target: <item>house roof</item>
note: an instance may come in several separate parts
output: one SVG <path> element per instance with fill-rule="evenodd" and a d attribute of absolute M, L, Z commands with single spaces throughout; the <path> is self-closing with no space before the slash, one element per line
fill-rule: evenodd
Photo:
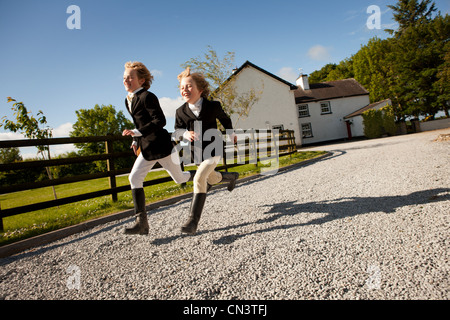
<path fill-rule="evenodd" d="M 370 104 L 344 117 L 344 119 L 347 119 L 361 115 L 364 111 L 366 111 L 370 109 L 379 109 L 383 103 L 385 105 L 392 103 L 390 99 L 386 99 L 384 100 Z"/>
<path fill-rule="evenodd" d="M 224 82 L 226 83 L 234 76 L 238 74 L 246 68 L 251 67 L 257 70 L 290 87 L 290 90 L 295 90 L 295 103 L 303 103 L 349 97 L 364 95 L 368 95 L 369 93 L 366 89 L 353 78 L 348 79 L 312 84 L 310 84 L 310 90 L 304 90 L 300 87 L 289 82 L 261 68 L 247 60 L 242 66 L 235 70 L 231 76 Z"/>
<path fill-rule="evenodd" d="M 290 88 L 290 90 L 295 90 L 299 88 L 295 85 L 271 73 L 261 68 L 247 60 L 240 68 L 236 69 L 227 81 L 232 77 L 235 75 L 236 75 L 246 68 L 248 67 L 252 67 L 269 76 L 273 78 L 278 81 L 282 82 L 284 84 L 289 86 Z"/>
<path fill-rule="evenodd" d="M 326 82 L 320 83 L 310 84 L 310 90 L 304 90 L 299 86 L 294 93 L 295 97 L 296 104 L 318 101 L 341 98 L 365 95 L 368 95 L 369 93 L 362 85 L 358 83 L 355 79 L 351 78 L 352 79 L 348 79 Z"/>

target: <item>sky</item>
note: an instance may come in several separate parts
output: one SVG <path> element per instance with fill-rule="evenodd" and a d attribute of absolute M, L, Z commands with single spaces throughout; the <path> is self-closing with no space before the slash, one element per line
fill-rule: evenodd
<path fill-rule="evenodd" d="M 157 95 L 167 119 L 166 130 L 173 131 L 175 109 L 183 104 L 178 89 L 177 75 L 183 70 L 180 65 L 192 58 L 202 57 L 210 45 L 222 59 L 228 51 L 235 52 L 235 64 L 238 68 L 247 60 L 293 84 L 301 71 L 308 74 L 321 68 L 328 63 L 338 63 L 354 54 L 373 37 L 387 38 L 386 28 L 397 28 L 388 5 L 393 5 L 397 1 L 375 0 L 325 1 L 275 0 L 205 0 L 189 1 L 169 0 L 165 1 L 141 0 L 112 1 L 108 0 L 0 0 L 0 117 L 6 116 L 13 121 L 12 104 L 7 102 L 7 96 L 20 101 L 35 115 L 42 110 L 55 137 L 67 137 L 77 119 L 75 110 L 90 109 L 97 105 L 112 105 L 131 119 L 124 106 L 125 92 L 122 80 L 125 61 L 142 61 L 155 76 L 150 91 Z M 369 28 L 368 21 L 373 13 L 371 6 L 380 7 L 380 27 Z M 450 0 L 436 0 L 437 9 L 443 14 L 449 13 Z M 0 140 L 22 139 L 22 136 L 0 129 Z M 54 146 L 52 152 L 57 153 L 73 150 L 73 146 Z M 71 9 L 72 4 L 79 8 L 79 14 Z"/>

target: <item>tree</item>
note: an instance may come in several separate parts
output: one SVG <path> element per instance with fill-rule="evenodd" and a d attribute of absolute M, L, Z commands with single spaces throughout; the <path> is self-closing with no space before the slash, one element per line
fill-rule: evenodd
<path fill-rule="evenodd" d="M 408 29 L 410 26 L 414 26 L 431 21 L 432 13 L 436 11 L 435 3 L 430 0 L 423 0 L 419 2 L 416 0 L 399 0 L 397 5 L 390 5 L 386 6 L 394 11 L 394 20 L 399 23 L 399 29 L 395 32 L 391 29 L 386 29 L 385 31 L 398 37 L 402 35 L 404 31 Z"/>
<path fill-rule="evenodd" d="M 52 129 L 46 126 L 47 122 L 46 118 L 40 109 L 37 114 L 38 118 L 37 119 L 28 111 L 23 102 L 16 102 L 16 100 L 8 96 L 7 101 L 10 102 L 15 102 L 12 109 L 16 118 L 16 122 L 9 120 L 6 116 L 2 117 L 2 120 L 0 124 L 0 128 L 2 127 L 13 132 L 18 132 L 22 134 L 27 138 L 32 139 L 47 139 L 52 137 Z M 51 158 L 49 145 L 37 145 L 38 153 L 44 160 Z M 46 167 L 47 174 L 50 180 L 52 179 L 52 172 L 50 168 Z M 55 199 L 57 198 L 55 189 L 53 185 L 53 191 Z M 39 127 L 44 124 L 44 129 Z"/>
<path fill-rule="evenodd" d="M 20 154 L 19 148 L 13 147 L 11 148 L 0 148 L 0 164 L 7 164 L 15 162 L 18 162 L 23 160 Z M 2 185 L 7 184 L 4 182 L 7 182 L 9 177 L 15 175 L 15 172 L 0 172 L 0 185 Z"/>
<path fill-rule="evenodd" d="M 450 39 L 450 19 L 448 15 L 444 17 L 439 15 L 432 20 L 420 23 L 416 25 L 411 25 L 403 30 L 402 34 L 395 38 L 391 39 L 393 50 L 393 73 L 395 76 L 395 89 L 402 98 L 404 105 L 403 111 L 405 115 L 411 115 L 417 118 L 421 115 L 433 117 L 440 110 L 445 110 L 448 96 L 445 89 L 448 88 L 444 81 L 439 81 L 445 74 L 446 67 L 445 56 L 449 47 L 448 43 Z"/>
<path fill-rule="evenodd" d="M 328 76 L 331 72 L 337 68 L 337 64 L 328 63 L 330 64 L 327 64 L 319 70 L 313 72 L 309 75 L 308 79 L 310 84 L 318 83 L 327 81 Z"/>
<path fill-rule="evenodd" d="M 382 40 L 376 37 L 369 40 L 369 42 L 360 49 L 352 58 L 353 63 L 352 65 L 355 79 L 365 87 L 369 92 L 370 101 L 375 102 L 389 98 L 391 98 L 396 108 L 396 115 L 401 118 L 401 112 L 398 106 L 400 102 L 392 96 L 393 82 L 392 73 L 392 46 L 390 40 Z"/>
<path fill-rule="evenodd" d="M 21 157 L 19 148 L 13 147 L 11 148 L 1 148 L 0 151 L 0 163 L 2 164 L 6 164 L 15 162 L 19 162 L 23 160 L 22 155 Z"/>
<path fill-rule="evenodd" d="M 70 137 L 85 137 L 96 136 L 117 135 L 121 135 L 124 129 L 132 129 L 134 126 L 132 122 L 125 117 L 122 111 L 117 112 L 113 105 L 104 106 L 95 105 L 93 109 L 81 109 L 76 111 L 77 120 L 73 126 L 73 131 L 70 132 Z M 92 155 L 105 153 L 105 144 L 102 142 L 91 142 L 89 143 L 79 143 L 75 144 L 76 148 L 80 149 L 79 154 L 82 155 Z M 118 141 L 114 147 L 115 152 L 120 152 L 129 151 L 130 143 L 129 141 Z M 132 158 L 128 159 L 121 158 L 117 160 L 117 168 L 130 167 L 133 160 Z M 96 164 L 96 171 L 104 171 L 106 167 L 106 163 L 103 161 L 98 161 Z"/>
<path fill-rule="evenodd" d="M 446 42 L 444 51 L 446 52 L 444 57 L 444 61 L 438 68 L 438 75 L 437 73 L 438 81 L 434 82 L 434 87 L 437 92 L 439 92 L 439 97 L 438 95 L 437 103 L 441 105 L 447 117 L 450 117 L 449 111 L 450 105 L 450 42 Z"/>
<path fill-rule="evenodd" d="M 253 87 L 249 92 L 239 93 L 234 85 L 236 79 L 232 77 L 234 66 L 234 52 L 227 52 L 223 59 L 220 60 L 215 50 L 209 45 L 208 49 L 203 58 L 199 57 L 191 59 L 181 65 L 184 68 L 190 67 L 194 71 L 202 73 L 211 86 L 210 99 L 220 101 L 224 110 L 228 115 L 237 114 L 239 118 L 248 116 L 251 108 L 259 99 L 262 92 Z"/>
<path fill-rule="evenodd" d="M 432 119 L 438 111 L 443 110 L 448 115 L 450 96 L 450 19 L 448 15 L 442 16 L 439 12 L 434 18 L 432 14 L 436 11 L 435 4 L 428 0 L 421 1 L 411 0 L 399 0 L 397 4 L 389 7 L 394 10 L 394 19 L 400 24 L 397 32 L 390 30 L 394 37 L 383 40 L 374 37 L 349 59 L 344 60 L 338 65 L 327 64 L 317 73 L 323 81 L 343 79 L 353 72 L 354 78 L 369 91 L 371 103 L 389 98 L 392 100 L 396 121 L 403 121 L 409 117 L 427 116 Z"/>
<path fill-rule="evenodd" d="M 331 70 L 326 79 L 326 81 L 333 81 L 337 80 L 353 78 L 355 77 L 354 73 L 353 64 L 353 58 L 354 57 L 345 59 L 338 64 L 333 70 Z"/>

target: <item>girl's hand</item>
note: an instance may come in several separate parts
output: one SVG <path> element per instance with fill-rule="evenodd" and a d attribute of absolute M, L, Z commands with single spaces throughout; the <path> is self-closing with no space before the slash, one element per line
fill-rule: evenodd
<path fill-rule="evenodd" d="M 123 130 L 122 135 L 125 136 L 130 135 L 128 136 L 133 136 L 135 135 L 133 131 L 128 129 L 124 129 L 126 130 Z"/>

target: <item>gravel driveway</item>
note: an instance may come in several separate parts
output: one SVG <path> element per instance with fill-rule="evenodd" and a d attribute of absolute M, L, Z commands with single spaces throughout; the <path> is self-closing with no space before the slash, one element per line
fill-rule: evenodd
<path fill-rule="evenodd" d="M 441 134 L 450 134 L 450 129 L 408 135 L 310 148 L 331 151 L 332 155 L 322 160 L 239 184 L 231 194 L 225 189 L 213 190 L 208 196 L 197 236 L 184 236 L 178 231 L 188 214 L 190 198 L 149 212 L 150 234 L 146 236 L 125 236 L 122 229 L 131 223 L 132 218 L 111 222 L 49 244 L 0 260 L 0 299 L 221 299 L 289 299 L 449 299 L 450 141 L 433 141 Z"/>

